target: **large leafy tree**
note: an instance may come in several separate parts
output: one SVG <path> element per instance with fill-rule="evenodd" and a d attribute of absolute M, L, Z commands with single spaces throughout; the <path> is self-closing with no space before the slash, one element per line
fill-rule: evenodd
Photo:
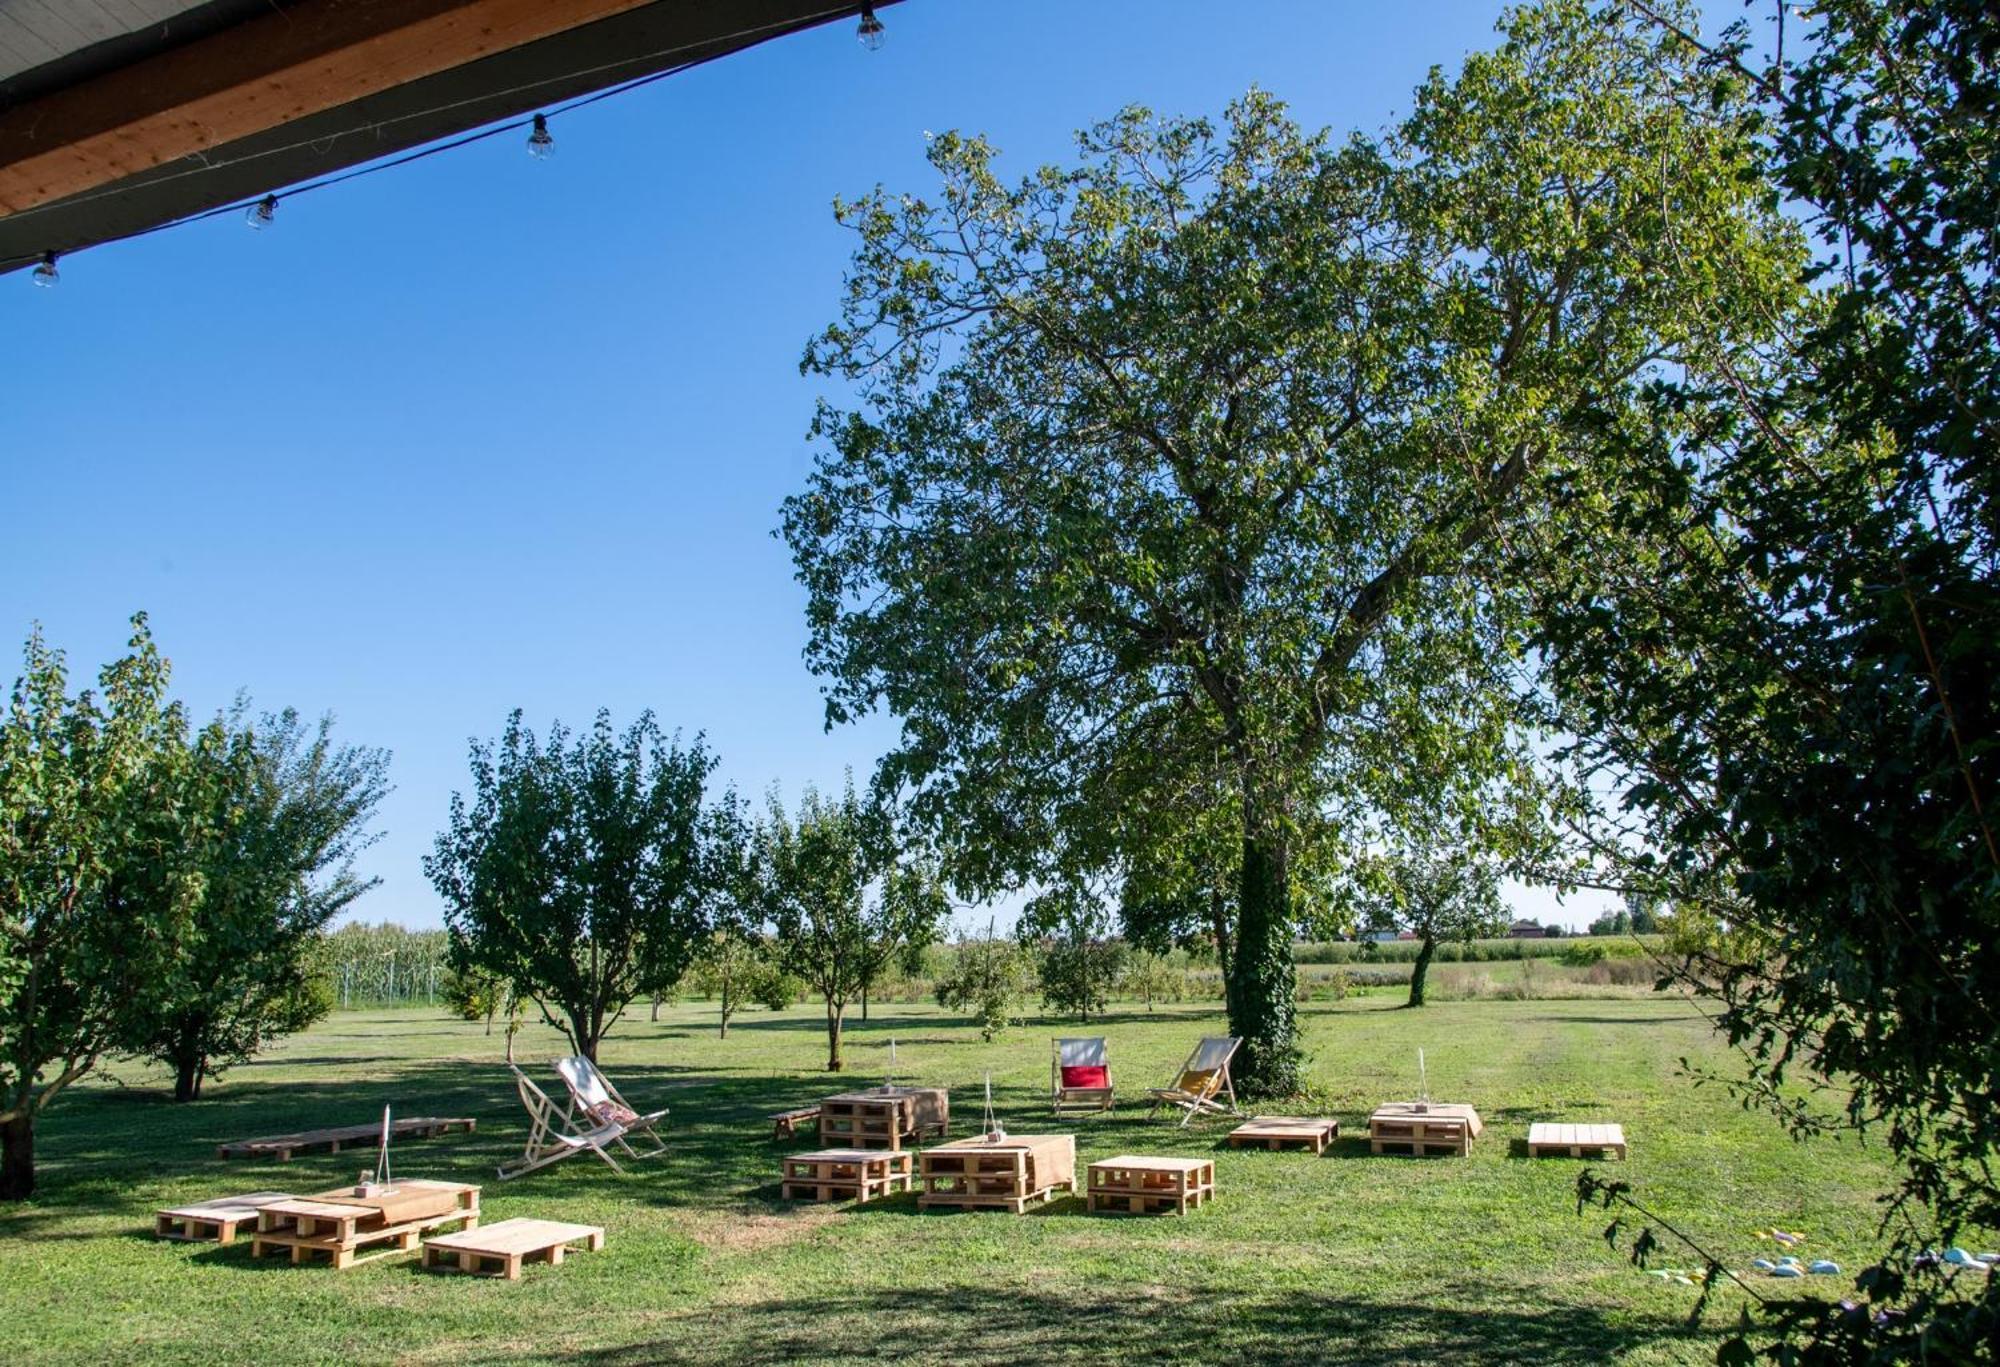
<path fill-rule="evenodd" d="M 351 861 L 376 838 L 365 828 L 386 792 L 387 752 L 334 744 L 329 717 L 310 727 L 292 710 L 265 717 L 253 726 L 240 710 L 204 729 L 190 748 L 184 814 L 193 829 L 164 888 L 157 868 L 125 870 L 113 884 L 135 902 L 147 894 L 173 896 L 175 883 L 192 876 L 201 889 L 186 930 L 164 949 L 144 991 L 133 999 L 120 1020 L 123 1049 L 164 1063 L 173 1072 L 176 1100 L 196 1100 L 206 1079 L 247 1058 L 272 1037 L 305 1028 L 332 1006 L 316 951 L 323 930 L 378 880 L 360 878 Z"/>
<path fill-rule="evenodd" d="M 495 744 L 473 743 L 471 802 L 454 793 L 448 826 L 423 864 L 444 902 L 458 970 L 482 971 L 509 984 L 519 998 L 535 1000 L 547 1022 L 567 1035 L 579 1055 L 593 1059 L 604 1036 L 635 998 L 672 988 L 709 934 L 719 832 L 703 801 L 705 784 L 715 762 L 699 739 L 686 748 L 664 735 L 649 712 L 619 736 L 603 711 L 587 734 L 574 736 L 557 723 L 539 743 L 516 712 Z"/>
<path fill-rule="evenodd" d="M 68 1085 L 89 1072 L 117 1042 L 124 1013 L 147 993 L 163 947 L 180 939 L 200 890 L 177 851 L 203 833 L 189 822 L 184 801 L 189 760 L 183 716 L 166 698 L 167 666 L 138 615 L 127 655 L 102 669 L 98 690 L 70 693 L 65 658 L 32 634 L 0 730 L 0 1200 L 25 1200 L 35 1187 L 35 1121 Z"/>
<path fill-rule="evenodd" d="M 949 905 L 934 865 L 885 803 L 858 796 L 850 782 L 838 798 L 828 799 L 809 786 L 791 814 L 774 790 L 755 835 L 760 913 L 773 930 L 772 955 L 780 971 L 796 975 L 823 999 L 826 1018 L 829 1072 L 842 1069 L 841 1043 L 846 1009 L 892 960 L 914 956 L 936 939 L 949 915 Z"/>
<path fill-rule="evenodd" d="M 1601 472 L 1618 495 L 1567 504 L 1551 534 L 1585 538 L 1606 552 L 1542 582 L 1541 641 L 1561 722 L 1582 738 L 1577 754 L 1622 800 L 1598 830 L 1600 850 L 1636 891 L 1670 900 L 1686 986 L 1719 999 L 1721 1026 L 1749 1057 L 1753 1090 L 1799 1132 L 1841 1125 L 1881 1136 L 1902 1167 L 1890 1257 L 1862 1277 L 1860 1304 L 1789 1303 L 1812 1322 L 1824 1360 L 1987 1360 L 2000 1336 L 2000 1294 L 1988 1278 L 1975 1296 L 1912 1253 L 2000 1221 L 1993 1151 L 2000 1134 L 2000 693 L 2000 281 L 2000 57 L 2000 16 L 1984 3 L 1830 0 L 1802 11 L 1770 6 L 1771 29 L 1734 29 L 1710 52 L 1717 91 L 1755 103 L 1764 169 L 1817 242 L 1813 296 L 1766 346 L 1712 349 L 1660 384 L 1648 414 L 1607 440 Z M 1631 0 L 1627 7 L 1695 45 L 1680 15 Z M 1842 1099 L 1833 1115 L 1803 1104 L 1812 1095 Z"/>
<path fill-rule="evenodd" d="M 1754 324 L 1785 235 L 1750 198 L 1739 129 L 1671 39 L 1566 2 L 1513 16 L 1502 48 L 1422 87 L 1412 118 L 1384 142 L 1306 135 L 1261 92 L 1232 105 L 1223 127 L 1129 112 L 1081 136 L 1082 160 L 1005 184 L 983 139 L 945 134 L 931 144 L 940 197 L 871 195 L 838 210 L 860 239 L 841 316 L 807 351 L 807 368 L 854 384 L 858 405 L 819 413 L 816 472 L 784 508 L 784 531 L 809 594 L 809 653 L 835 723 L 886 706 L 903 725 L 884 778 L 916 788 L 918 810 L 965 852 L 952 871 L 968 892 L 1110 872 L 1146 882 L 1131 906 L 1209 907 L 1246 1087 L 1283 1092 L 1298 1082 L 1291 945 L 1303 911 L 1294 869 L 1350 842 L 1369 812 L 1416 776 L 1448 803 L 1524 777 L 1529 761 L 1513 708 L 1519 594 L 1497 574 L 1502 550 L 1543 515 L 1554 479 L 1581 466 L 1630 385 L 1702 334 Z"/>

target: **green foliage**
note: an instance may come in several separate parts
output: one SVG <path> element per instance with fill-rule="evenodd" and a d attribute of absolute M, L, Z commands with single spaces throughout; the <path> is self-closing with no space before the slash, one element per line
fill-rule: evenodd
<path fill-rule="evenodd" d="M 983 139 L 944 133 L 929 148 L 940 197 L 871 195 L 838 210 L 859 239 L 842 316 L 808 347 L 806 368 L 859 386 L 857 408 L 820 411 L 815 474 L 785 506 L 783 529 L 810 597 L 808 662 L 827 679 L 831 722 L 889 706 L 904 728 L 882 776 L 963 845 L 952 874 L 971 893 L 1093 875 L 1139 878 L 1132 909 L 1166 911 L 1161 935 L 1130 927 L 1152 949 L 1206 918 L 1217 925 L 1242 1084 L 1278 1094 L 1296 1089 L 1292 941 L 1320 899 L 1299 895 L 1376 814 L 1416 799 L 1475 824 L 1496 801 L 1540 805 L 1515 696 L 1519 595 L 1493 575 L 1500 545 L 1540 521 L 1564 474 L 1590 462 L 1606 402 L 1690 333 L 1726 322 L 1743 302 L 1701 263 L 1768 256 L 1736 129 L 1677 47 L 1574 3 L 1517 16 L 1502 50 L 1425 84 L 1411 120 L 1383 143 L 1305 134 L 1261 91 L 1232 104 L 1222 127 L 1128 111 L 1082 136 L 1082 161 L 1005 184 Z M 1663 219 L 1661 201 L 1700 205 L 1700 212 Z"/>
<path fill-rule="evenodd" d="M 955 946 L 949 969 L 937 979 L 936 994 L 940 1007 L 969 1014 L 980 1030 L 982 1039 L 990 1042 L 1013 1021 L 1030 972 L 1027 954 L 1017 942 L 1004 937 L 995 937 L 990 926 L 984 938 L 961 937 Z"/>
<path fill-rule="evenodd" d="M 129 653 L 99 672 L 99 690 L 70 693 L 64 657 L 31 633 L 0 732 L 0 1200 L 23 1200 L 34 1192 L 34 1123 L 51 1101 L 116 1046 L 126 1012 L 146 994 L 162 948 L 183 939 L 202 889 L 187 861 L 172 856 L 185 842 L 206 840 L 202 807 L 188 801 L 191 761 L 182 713 L 166 696 L 167 668 L 141 615 L 133 617 Z"/>
<path fill-rule="evenodd" d="M 766 816 L 754 830 L 754 903 L 758 917 L 772 927 L 772 958 L 781 971 L 800 977 L 822 1000 L 826 1009 L 829 1071 L 840 1071 L 844 1011 L 891 960 L 916 955 L 937 935 L 950 909 L 934 863 L 913 841 L 888 804 L 859 799 L 850 780 L 837 800 L 826 799 L 809 786 L 794 815 L 787 813 L 775 789 L 769 796 Z"/>
<path fill-rule="evenodd" d="M 1993 266 L 1999 256 L 2000 12 L 1969 0 L 1826 0 L 1801 15 L 1770 7 L 1787 41 L 1779 62 L 1767 31 L 1738 26 L 1711 55 L 1711 80 L 1727 100 L 1747 96 L 1765 174 L 1816 248 L 1783 282 L 1811 281 L 1812 294 L 1773 304 L 1773 330 L 1744 334 L 1663 375 L 1644 406 L 1608 430 L 1594 488 L 1583 487 L 1551 532 L 1601 552 L 1544 581 L 1540 648 L 1561 727 L 1580 738 L 1578 766 L 1628 778 L 1602 820 L 1598 848 L 1629 852 L 1616 876 L 1677 906 L 1670 920 L 1684 986 L 1713 998 L 1721 1026 L 1751 1064 L 1750 1093 L 1797 1134 L 1841 1127 L 1880 1136 L 1903 1170 L 1889 1225 L 1901 1232 L 1898 1254 L 1862 1276 L 1859 1313 L 1832 1312 L 1811 1331 L 1829 1360 L 1952 1360 L 1956 1344 L 2000 1341 L 2000 1300 L 1954 1293 L 1910 1256 L 1965 1229 L 2000 1226 L 1994 1116 L 2000 1113 L 2000 846 L 1993 815 L 2000 786 L 2000 461 L 2000 306 Z"/>
<path fill-rule="evenodd" d="M 699 996 L 717 1003 L 718 1037 L 727 1038 L 729 1022 L 746 1001 L 757 1001 L 774 1009 L 785 1009 L 803 993 L 783 984 L 772 985 L 773 972 L 769 946 L 737 925 L 715 930 L 693 960 L 688 976 L 688 986 Z"/>
<path fill-rule="evenodd" d="M 423 867 L 443 899 L 456 962 L 502 979 L 566 1033 L 577 1053 L 593 1059 L 600 1041 L 633 999 L 673 987 L 708 933 L 726 847 L 734 836 L 726 810 L 703 812 L 704 784 L 715 762 L 698 739 L 686 750 L 664 736 L 648 712 L 619 737 L 602 711 L 588 735 L 574 737 L 558 723 L 540 745 L 515 712 L 497 744 L 472 745 L 473 801 L 453 794 L 448 825 Z"/>
<path fill-rule="evenodd" d="M 264 717 L 253 727 L 240 707 L 203 730 L 189 748 L 182 809 L 196 836 L 161 857 L 178 861 L 200 890 L 187 927 L 157 958 L 144 991 L 133 998 L 120 1020 L 120 1049 L 160 1061 L 174 1071 L 176 1100 L 198 1099 L 204 1081 L 251 1056 L 270 1039 L 305 1028 L 333 1004 L 319 948 L 323 929 L 375 883 L 355 875 L 352 859 L 376 839 L 365 828 L 386 792 L 387 753 L 333 744 L 330 717 L 309 728 L 292 710 Z M 158 892 L 157 868 L 147 868 L 120 893 L 135 904 Z"/>
<path fill-rule="evenodd" d="M 1135 950 L 1129 954 L 1120 984 L 1126 997 L 1142 1002 L 1149 1012 L 1153 1011 L 1156 1003 L 1179 1001 L 1188 991 L 1185 972 L 1167 955 Z"/>
<path fill-rule="evenodd" d="M 1499 892 L 1500 872 L 1492 858 L 1479 849 L 1425 839 L 1412 841 L 1357 862 L 1354 879 L 1366 924 L 1374 928 L 1407 930 L 1416 937 L 1418 950 L 1410 980 L 1408 1006 L 1424 1005 L 1427 971 L 1440 942 L 1467 942 L 1505 930 L 1508 918 Z"/>
<path fill-rule="evenodd" d="M 808 990 L 805 980 L 767 961 L 750 979 L 747 989 L 749 999 L 771 1011 L 784 1011 L 803 1000 Z"/>

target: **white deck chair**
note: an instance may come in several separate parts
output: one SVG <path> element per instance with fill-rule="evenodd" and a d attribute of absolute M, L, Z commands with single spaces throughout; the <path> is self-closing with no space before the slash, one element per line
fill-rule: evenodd
<path fill-rule="evenodd" d="M 1230 1073 L 1230 1062 L 1242 1041 L 1234 1037 L 1204 1037 L 1182 1066 L 1173 1083 L 1168 1087 L 1147 1089 L 1153 1101 L 1152 1115 L 1163 1104 L 1176 1106 L 1184 1111 L 1180 1124 L 1184 1128 L 1196 1114 L 1239 1114 Z M 1225 1094 L 1228 1098 L 1226 1107 L 1218 1098 Z"/>
<path fill-rule="evenodd" d="M 506 1181 L 586 1151 L 594 1153 L 622 1176 L 624 1170 L 606 1148 L 611 1143 L 622 1143 L 625 1127 L 615 1123 L 593 1124 L 587 1129 L 572 1128 L 567 1117 L 531 1078 L 510 1061 L 507 1065 L 514 1076 L 519 1096 L 533 1123 L 522 1157 L 498 1166 L 498 1180 Z"/>
<path fill-rule="evenodd" d="M 656 1126 L 667 1114 L 666 1108 L 644 1115 L 629 1104 L 592 1061 L 580 1055 L 555 1060 L 554 1066 L 571 1094 L 570 1108 L 565 1112 L 565 1120 L 575 1124 L 617 1123 L 622 1126 L 619 1144 L 635 1157 L 646 1157 L 664 1153 L 667 1147 Z M 624 1138 L 642 1134 L 649 1138 L 653 1146 L 642 1151 L 632 1150 Z"/>
<path fill-rule="evenodd" d="M 1056 1115 L 1111 1111 L 1114 1099 L 1114 1088 L 1109 1071 L 1107 1041 L 1102 1037 L 1058 1037 L 1053 1042 L 1051 1082 L 1052 1108 Z M 1100 1068 L 1105 1069 L 1103 1085 L 1065 1085 L 1065 1069 Z"/>

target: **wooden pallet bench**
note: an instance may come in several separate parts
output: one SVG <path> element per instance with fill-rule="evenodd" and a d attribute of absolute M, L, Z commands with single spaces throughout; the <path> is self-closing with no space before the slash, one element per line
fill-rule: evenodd
<path fill-rule="evenodd" d="M 1001 1209 L 1020 1215 L 1030 1205 L 1076 1189 L 1074 1135 L 1026 1135 L 992 1141 L 982 1137 L 956 1141 L 924 1150 L 919 1156 L 920 1208 Z"/>
<path fill-rule="evenodd" d="M 1114 1213 L 1148 1214 L 1175 1213 L 1183 1216 L 1214 1197 L 1215 1183 L 1213 1160 L 1124 1155 L 1088 1165 L 1087 1210 L 1092 1214 L 1104 1209 Z"/>
<path fill-rule="evenodd" d="M 1316 1155 L 1323 1153 L 1328 1145 L 1339 1137 L 1340 1125 L 1337 1119 L 1317 1117 L 1277 1116 L 1257 1116 L 1231 1131 L 1227 1137 L 1231 1147 L 1260 1146 L 1275 1150 L 1290 1144 L 1296 1144 L 1311 1148 Z"/>
<path fill-rule="evenodd" d="M 473 1275 L 498 1276 L 518 1282 L 524 1262 L 541 1261 L 559 1267 L 570 1245 L 581 1242 L 589 1252 L 603 1248 L 605 1231 L 600 1227 L 537 1219 L 516 1217 L 490 1225 L 425 1239 L 421 1264 L 428 1270 L 453 1269 Z"/>
<path fill-rule="evenodd" d="M 467 1231 L 478 1227 L 480 1187 L 463 1184 L 401 1179 L 388 1188 L 368 1195 L 351 1186 L 306 1197 L 274 1202 L 258 1209 L 258 1228 L 252 1236 L 251 1255 L 259 1258 L 270 1252 L 286 1251 L 295 1265 L 324 1256 L 336 1270 L 417 1249 L 425 1232 L 460 1222 Z"/>
<path fill-rule="evenodd" d="M 1621 1124 L 1580 1124 L 1536 1123 L 1531 1126 L 1527 1143 L 1530 1157 L 1554 1155 L 1578 1158 L 1608 1155 L 1623 1160 L 1628 1152 Z"/>
<path fill-rule="evenodd" d="M 1470 1105 L 1454 1104 L 1394 1102 L 1381 1105 L 1371 1114 L 1369 1124 L 1371 1153 L 1406 1152 L 1413 1155 L 1440 1154 L 1468 1155 L 1472 1142 L 1484 1129 L 1476 1112 Z"/>
<path fill-rule="evenodd" d="M 318 1129 L 220 1144 L 216 1150 L 217 1157 L 226 1158 L 257 1157 L 289 1161 L 294 1153 L 323 1148 L 336 1153 L 345 1145 L 361 1144 L 371 1146 L 379 1142 L 382 1125 L 374 1123 Z M 474 1132 L 477 1121 L 471 1118 L 411 1117 L 393 1120 L 392 1139 L 432 1138 L 457 1131 Z"/>
<path fill-rule="evenodd" d="M 784 1199 L 794 1200 L 862 1202 L 914 1188 L 913 1153 L 900 1150 L 832 1149 L 790 1156 L 784 1159 L 781 1192 Z"/>
<path fill-rule="evenodd" d="M 775 1113 L 769 1117 L 773 1127 L 772 1136 L 774 1140 L 794 1137 L 800 1126 L 819 1121 L 822 1109 L 818 1104 Z"/>
<path fill-rule="evenodd" d="M 290 1193 L 272 1191 L 217 1198 L 208 1201 L 159 1210 L 156 1214 L 155 1233 L 157 1238 L 184 1241 L 213 1241 L 223 1245 L 232 1244 L 240 1228 L 255 1225 L 260 1208 L 274 1202 L 294 1199 Z"/>

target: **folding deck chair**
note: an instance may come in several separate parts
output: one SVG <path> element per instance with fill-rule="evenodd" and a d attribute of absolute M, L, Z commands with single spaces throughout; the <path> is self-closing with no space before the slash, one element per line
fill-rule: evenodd
<path fill-rule="evenodd" d="M 507 1065 L 514 1076 L 519 1096 L 533 1123 L 522 1157 L 499 1165 L 497 1172 L 499 1180 L 506 1181 L 586 1151 L 593 1152 L 622 1176 L 624 1170 L 605 1147 L 615 1143 L 631 1151 L 622 1141 L 627 1127 L 615 1122 L 595 1123 L 586 1129 L 572 1128 L 567 1112 L 561 1112 L 541 1088 L 510 1060 Z"/>
<path fill-rule="evenodd" d="M 621 1146 L 635 1157 L 648 1157 L 666 1152 L 666 1147 L 656 1125 L 667 1115 L 667 1108 L 643 1115 L 630 1105 L 591 1060 L 579 1055 L 556 1060 L 554 1066 L 570 1093 L 571 1100 L 563 1118 L 570 1123 L 616 1123 L 622 1125 Z M 623 1143 L 623 1137 L 642 1135 L 651 1139 L 652 1147 L 640 1152 Z"/>
<path fill-rule="evenodd" d="M 1058 1037 L 1053 1042 L 1051 1082 L 1052 1108 L 1056 1115 L 1110 1111 L 1113 1105 L 1114 1089 L 1108 1063 L 1107 1043 L 1103 1037 Z"/>
<path fill-rule="evenodd" d="M 1147 1089 L 1154 1105 L 1148 1115 L 1156 1114 L 1162 1103 L 1179 1107 L 1184 1112 L 1180 1125 L 1185 1127 L 1196 1114 L 1239 1114 L 1230 1073 L 1230 1061 L 1242 1042 L 1236 1037 L 1204 1037 L 1182 1066 L 1174 1082 L 1167 1087 Z M 1228 1095 L 1226 1106 L 1217 1099 L 1224 1094 Z"/>

